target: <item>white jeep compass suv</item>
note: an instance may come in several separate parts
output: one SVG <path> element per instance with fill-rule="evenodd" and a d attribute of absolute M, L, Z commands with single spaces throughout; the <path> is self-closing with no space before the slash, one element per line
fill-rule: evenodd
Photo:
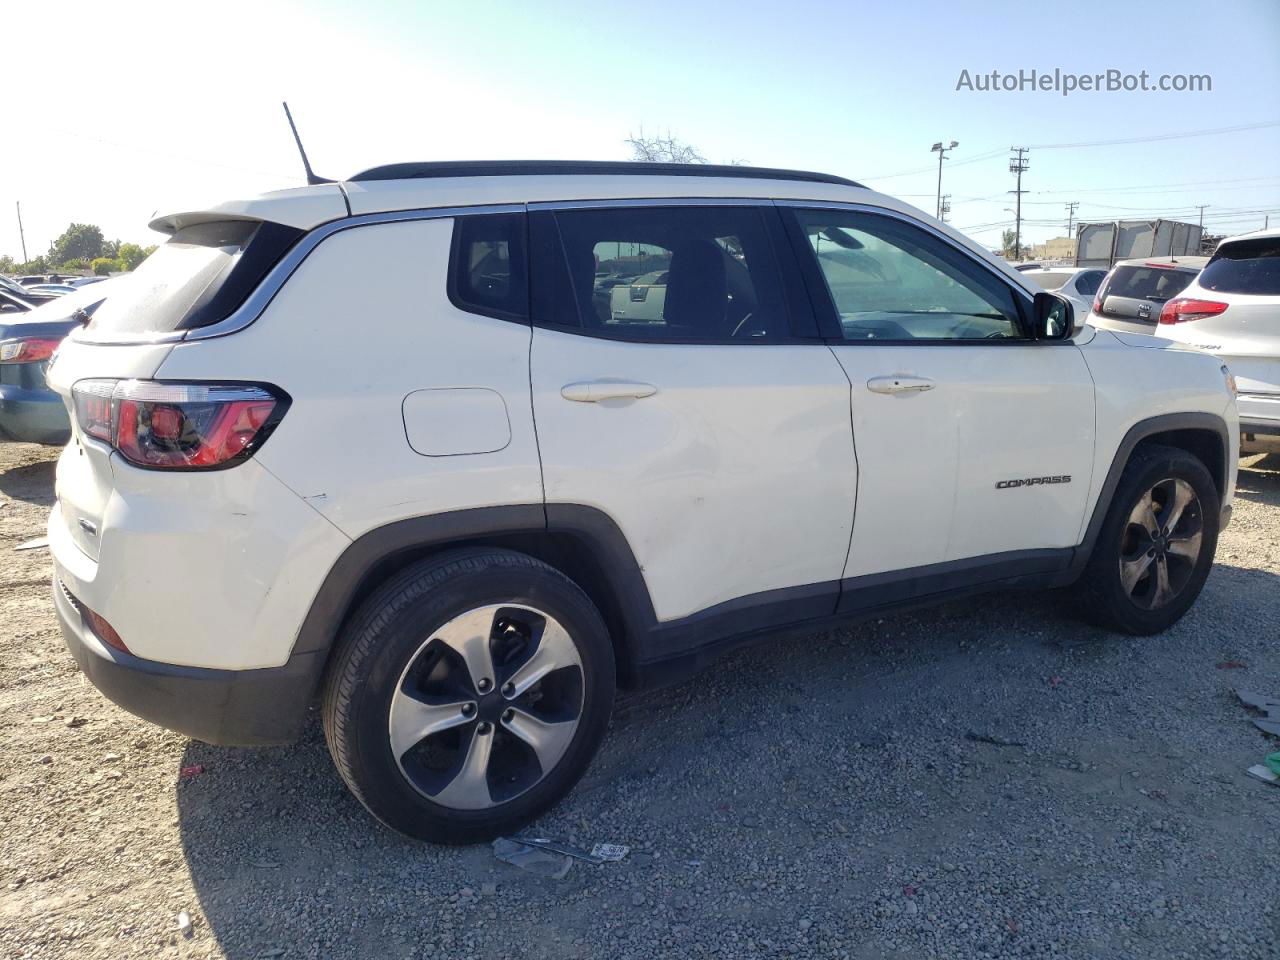
<path fill-rule="evenodd" d="M 741 640 L 993 588 L 1078 585 L 1088 613 L 1102 626 L 1138 635 L 1161 631 L 1183 615 L 1202 589 L 1233 494 L 1239 434 L 1235 401 L 1220 361 L 1199 351 L 1076 325 L 1072 308 L 918 210 L 834 176 L 752 168 L 544 162 L 392 165 L 330 183 L 164 216 L 152 224 L 172 236 L 60 349 L 48 376 L 72 413 L 73 437 L 60 460 L 50 530 L 57 608 L 70 651 L 101 692 L 140 716 L 214 744 L 272 744 L 293 740 L 318 694 L 331 755 L 352 791 L 382 821 L 417 838 L 462 843 L 513 830 L 556 802 L 584 772 L 607 727 L 616 686 L 635 687 L 695 666 Z"/>

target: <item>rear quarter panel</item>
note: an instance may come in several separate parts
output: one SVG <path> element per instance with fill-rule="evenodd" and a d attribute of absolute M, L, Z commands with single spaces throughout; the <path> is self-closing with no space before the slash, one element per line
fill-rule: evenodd
<path fill-rule="evenodd" d="M 453 220 L 441 219 L 360 226 L 328 236 L 301 264 L 255 323 L 229 336 L 176 345 L 157 373 L 161 379 L 225 379 L 270 382 L 292 397 L 291 409 L 255 458 L 351 539 L 396 520 L 460 509 L 501 504 L 541 504 L 542 488 L 529 389 L 529 326 L 460 311 L 447 298 L 446 284 Z M 437 441 L 466 434 L 467 406 L 447 402 L 467 387 L 497 393 L 506 409 L 510 435 L 505 445 L 456 446 L 456 455 L 432 440 L 432 420 L 415 420 L 412 440 L 406 433 L 406 417 L 425 410 L 435 417 Z M 503 432 L 483 423 L 485 436 Z"/>

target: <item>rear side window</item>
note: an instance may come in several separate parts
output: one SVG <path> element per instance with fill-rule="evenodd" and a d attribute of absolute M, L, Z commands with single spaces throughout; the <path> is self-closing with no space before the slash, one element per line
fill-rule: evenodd
<path fill-rule="evenodd" d="M 782 281 L 764 216 L 756 207 L 624 207 L 567 211 L 535 215 L 531 225 L 534 266 L 533 285 L 534 320 L 541 324 L 575 328 L 599 336 L 640 341 L 757 342 L 790 338 L 791 332 Z"/>
<path fill-rule="evenodd" d="M 1193 272 L 1167 268 L 1140 266 L 1118 266 L 1114 270 L 1104 292 L 1105 297 L 1116 296 L 1162 303 L 1180 294 L 1196 276 Z"/>
<path fill-rule="evenodd" d="M 1100 270 L 1082 272 L 1078 277 L 1076 283 L 1076 289 L 1081 295 L 1088 296 L 1092 296 L 1097 292 L 1100 285 L 1105 276 L 1105 272 Z"/>
<path fill-rule="evenodd" d="M 528 288 L 525 255 L 524 214 L 488 214 L 457 217 L 455 224 L 449 279 L 449 295 L 454 305 L 466 311 L 507 319 L 526 320 L 528 312 L 527 306 Z"/>
<path fill-rule="evenodd" d="M 276 262 L 303 233 L 297 229 L 270 222 L 235 220 L 196 224 L 180 229 L 129 276 L 130 283 L 114 293 L 93 316 L 87 330 L 112 334 L 160 334 L 206 326 L 224 319 L 238 308 Z"/>
<path fill-rule="evenodd" d="M 1246 239 L 1222 245 L 1201 273 L 1199 283 L 1204 289 L 1217 292 L 1275 296 L 1280 294 L 1280 237 Z"/>

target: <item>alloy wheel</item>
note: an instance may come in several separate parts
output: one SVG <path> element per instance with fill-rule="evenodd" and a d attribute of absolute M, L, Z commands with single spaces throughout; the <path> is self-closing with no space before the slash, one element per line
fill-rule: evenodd
<path fill-rule="evenodd" d="M 1153 485 L 1136 503 L 1129 516 L 1122 536 L 1119 567 L 1122 588 L 1134 604 L 1143 609 L 1154 610 L 1167 605 L 1181 593 L 1191 578 L 1202 550 L 1203 516 L 1199 499 L 1193 487 L 1184 480 L 1169 477 Z"/>
<path fill-rule="evenodd" d="M 390 748 L 402 773 L 413 787 L 433 802 L 452 809 L 480 810 L 503 803 L 529 790 L 553 770 L 572 742 L 584 709 L 584 675 L 580 655 L 567 630 L 549 614 L 529 606 L 506 604 L 480 607 L 458 615 L 431 633 L 410 659 L 397 684 L 390 706 L 388 728 Z"/>

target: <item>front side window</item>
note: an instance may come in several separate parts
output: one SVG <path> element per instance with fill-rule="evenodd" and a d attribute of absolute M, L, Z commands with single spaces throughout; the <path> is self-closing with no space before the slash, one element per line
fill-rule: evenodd
<path fill-rule="evenodd" d="M 838 317 L 841 335 L 846 340 L 928 341 L 1024 339 L 1020 316 L 1011 288 L 960 252 L 922 229 L 890 217 L 867 213 L 836 211 L 796 211 L 807 250 L 814 257 Z"/>
<path fill-rule="evenodd" d="M 645 341 L 756 342 L 788 337 L 788 316 L 776 259 L 761 211 L 753 207 L 622 207 L 564 211 L 535 215 L 531 222 L 534 269 L 532 283 L 535 321 L 607 337 Z"/>
<path fill-rule="evenodd" d="M 1238 241 L 1221 245 L 1199 277 L 1200 286 L 1209 291 L 1261 295 L 1280 295 L 1280 237 L 1266 237 Z"/>

